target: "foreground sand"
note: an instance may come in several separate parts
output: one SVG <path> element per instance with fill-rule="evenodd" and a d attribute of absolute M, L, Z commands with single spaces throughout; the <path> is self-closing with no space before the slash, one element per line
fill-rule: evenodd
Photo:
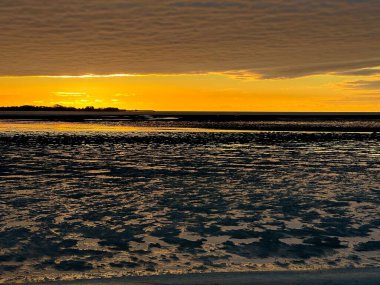
<path fill-rule="evenodd" d="M 130 277 L 107 279 L 83 280 L 60 282 L 39 283 L 42 284 L 79 284 L 83 285 L 98 284 L 109 284 L 116 285 L 120 284 L 137 285 L 252 285 L 267 285 L 271 284 L 290 285 L 343 285 L 380 285 L 380 268 L 370 268 L 368 269 L 348 269 L 336 270 L 314 271 L 284 272 L 262 272 L 240 273 L 217 273 L 197 274 L 175 275 L 152 276 L 146 277 Z"/>

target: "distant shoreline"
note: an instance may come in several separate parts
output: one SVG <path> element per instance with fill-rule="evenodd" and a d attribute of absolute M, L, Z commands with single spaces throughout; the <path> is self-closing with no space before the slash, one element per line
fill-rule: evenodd
<path fill-rule="evenodd" d="M 347 118 L 356 119 L 367 118 L 380 119 L 380 112 L 256 112 L 212 111 L 163 111 L 141 110 L 134 110 L 126 111 L 122 110 L 116 111 L 100 111 L 96 110 L 90 111 L 81 110 L 69 111 L 40 111 L 36 110 L 28 111 L 8 111 L 0 110 L 0 119 L 5 118 L 19 119 L 20 118 L 71 118 L 106 117 L 112 116 L 117 117 L 131 117 L 146 116 L 161 117 L 174 116 L 183 119 L 205 118 L 222 119 L 286 119 L 306 118 L 313 119 L 328 119 Z"/>
<path fill-rule="evenodd" d="M 179 275 L 164 275 L 136 277 L 127 277 L 102 279 L 64 281 L 58 281 L 35 283 L 28 283 L 46 285 L 52 284 L 73 285 L 107 284 L 116 285 L 126 284 L 135 285 L 237 285 L 291 285 L 320 285 L 324 284 L 345 285 L 363 284 L 368 285 L 377 285 L 380 278 L 380 268 L 367 268 L 363 269 L 341 269 L 313 271 L 294 271 L 272 272 L 212 273 L 199 273 Z"/>

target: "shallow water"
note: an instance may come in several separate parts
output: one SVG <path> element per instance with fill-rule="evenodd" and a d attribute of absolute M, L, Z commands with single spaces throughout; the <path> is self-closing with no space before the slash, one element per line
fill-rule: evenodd
<path fill-rule="evenodd" d="M 380 266 L 380 144 L 379 137 L 368 134 L 242 132 L 188 129 L 124 126 L 91 123 L 81 127 L 76 123 L 48 123 L 45 128 L 37 127 L 38 123 L 26 123 L 20 128 L 14 127 L 16 122 L 3 122 L 0 127 L 0 282 L 21 282 L 27 280 L 64 279 L 193 272 L 307 269 Z"/>
<path fill-rule="evenodd" d="M 103 121 L 97 123 L 93 121 L 85 122 L 61 122 L 27 121 L 15 121 L 10 120 L 6 121 L 0 122 L 0 133 L 16 134 L 23 133 L 46 134 L 65 134 L 69 133 L 74 134 L 86 134 L 123 133 L 130 132 L 135 133 L 143 133 L 174 132 L 236 132 L 233 130 L 222 130 L 206 128 L 181 126 L 179 127 L 168 124 L 161 126 L 156 126 L 153 124 L 146 124 L 146 122 L 117 122 Z M 244 132 L 253 132 L 248 130 Z"/>

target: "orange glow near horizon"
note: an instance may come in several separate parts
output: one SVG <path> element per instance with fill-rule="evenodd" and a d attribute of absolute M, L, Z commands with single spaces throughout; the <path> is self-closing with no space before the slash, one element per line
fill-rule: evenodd
<path fill-rule="evenodd" d="M 146 75 L 117 74 L 113 75 L 54 76 L 0 77 L 0 106 L 32 105 L 45 106 L 59 105 L 78 107 L 92 106 L 97 107 L 115 107 L 132 110 L 155 110 L 200 111 L 380 111 L 380 94 L 374 90 L 349 89 L 346 83 L 356 81 L 359 77 L 349 76 L 339 76 L 331 74 L 325 74 L 289 79 L 265 79 L 253 78 L 240 79 L 225 74 L 163 75 Z"/>

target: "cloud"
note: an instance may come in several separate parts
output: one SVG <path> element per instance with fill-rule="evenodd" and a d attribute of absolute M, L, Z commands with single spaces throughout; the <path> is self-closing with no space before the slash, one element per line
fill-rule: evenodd
<path fill-rule="evenodd" d="M 365 68 L 363 69 L 359 69 L 351 70 L 335 73 L 336 75 L 345 76 L 368 76 L 380 74 L 380 68 Z"/>
<path fill-rule="evenodd" d="M 348 89 L 361 90 L 379 90 L 380 92 L 380 80 L 359 80 L 355 81 L 347 82 L 343 85 Z"/>
<path fill-rule="evenodd" d="M 284 77 L 294 77 L 325 72 L 345 72 L 349 70 L 380 66 L 380 2 L 376 0 L 322 0 L 318 1 L 306 0 L 210 0 L 206 1 L 178 0 L 57 0 L 53 1 L 35 0 L 2 0 L 0 12 L 0 76 L 37 75 L 130 74 L 166 74 L 246 71 L 246 74 L 260 74 L 263 78 Z"/>
<path fill-rule="evenodd" d="M 261 77 L 260 74 L 255 73 L 249 70 L 234 70 L 230 71 L 226 71 L 217 73 L 218 74 L 222 74 L 230 77 L 236 79 L 244 80 L 248 80 L 257 79 Z"/>
<path fill-rule="evenodd" d="M 54 92 L 55 95 L 61 97 L 81 97 L 85 95 L 87 95 L 87 93 L 81 92 L 69 92 L 57 91 L 59 92 Z"/>

